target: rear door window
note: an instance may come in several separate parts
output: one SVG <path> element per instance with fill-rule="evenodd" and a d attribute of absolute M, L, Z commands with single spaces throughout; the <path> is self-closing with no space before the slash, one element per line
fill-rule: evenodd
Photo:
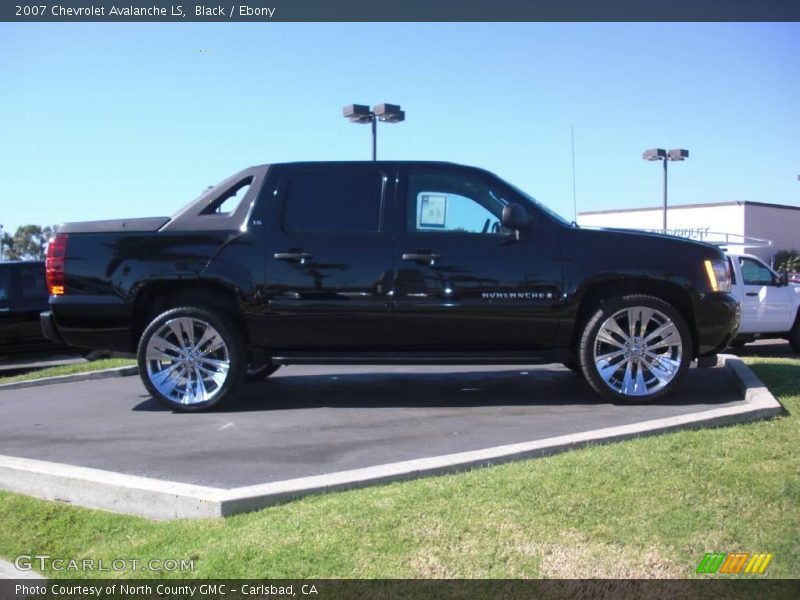
<path fill-rule="evenodd" d="M 289 231 L 322 232 L 346 231 L 353 232 L 376 232 L 380 230 L 383 196 L 386 179 L 382 173 L 374 169 L 360 168 L 309 168 L 290 172 L 284 189 L 285 197 L 283 212 L 283 225 Z"/>

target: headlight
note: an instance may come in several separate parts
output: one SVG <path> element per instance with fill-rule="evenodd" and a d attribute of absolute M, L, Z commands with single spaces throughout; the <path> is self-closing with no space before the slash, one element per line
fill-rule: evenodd
<path fill-rule="evenodd" d="M 731 278 L 730 265 L 726 259 L 720 260 L 705 260 L 704 264 L 712 291 L 730 292 L 731 288 Z"/>

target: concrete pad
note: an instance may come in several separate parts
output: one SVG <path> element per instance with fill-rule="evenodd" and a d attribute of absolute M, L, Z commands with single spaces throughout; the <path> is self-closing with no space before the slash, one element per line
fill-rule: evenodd
<path fill-rule="evenodd" d="M 138 378 L 91 381 L 0 393 L 0 487 L 46 498 L 160 519 L 221 516 L 255 509 L 301 495 L 451 471 L 526 457 L 551 454 L 573 448 L 678 429 L 749 421 L 779 414 L 783 408 L 740 360 L 728 356 L 724 367 L 691 371 L 679 393 L 656 405 L 614 406 L 597 397 L 579 377 L 555 364 L 544 367 L 288 367 L 263 383 L 244 386 L 240 401 L 226 412 L 183 414 L 167 412 L 149 398 Z"/>

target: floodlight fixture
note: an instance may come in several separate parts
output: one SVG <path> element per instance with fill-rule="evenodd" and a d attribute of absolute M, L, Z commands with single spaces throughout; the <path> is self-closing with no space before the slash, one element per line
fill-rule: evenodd
<path fill-rule="evenodd" d="M 367 105 L 352 104 L 344 107 L 343 110 L 343 116 L 352 122 L 365 124 L 371 122 L 373 118 L 371 111 Z"/>
<path fill-rule="evenodd" d="M 380 104 L 373 107 L 373 112 L 380 121 L 390 123 L 395 123 L 404 121 L 405 117 L 405 113 L 401 109 L 399 105 L 388 104 Z"/>
<path fill-rule="evenodd" d="M 682 161 L 689 157 L 689 151 L 684 149 L 670 149 L 667 154 L 668 160 L 673 161 Z"/>
<path fill-rule="evenodd" d="M 665 149 L 657 148 L 646 150 L 643 154 L 643 159 L 650 161 L 655 161 L 664 159 L 667 155 L 667 151 Z"/>

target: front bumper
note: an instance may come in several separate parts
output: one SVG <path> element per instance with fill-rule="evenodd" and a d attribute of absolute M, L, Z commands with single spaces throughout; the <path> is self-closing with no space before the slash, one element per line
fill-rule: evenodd
<path fill-rule="evenodd" d="M 697 338 L 696 342 L 697 356 L 701 357 L 723 351 L 730 343 L 737 334 L 741 321 L 741 310 L 739 302 L 735 297 L 728 293 L 717 292 L 706 294 L 697 305 L 696 318 Z"/>

